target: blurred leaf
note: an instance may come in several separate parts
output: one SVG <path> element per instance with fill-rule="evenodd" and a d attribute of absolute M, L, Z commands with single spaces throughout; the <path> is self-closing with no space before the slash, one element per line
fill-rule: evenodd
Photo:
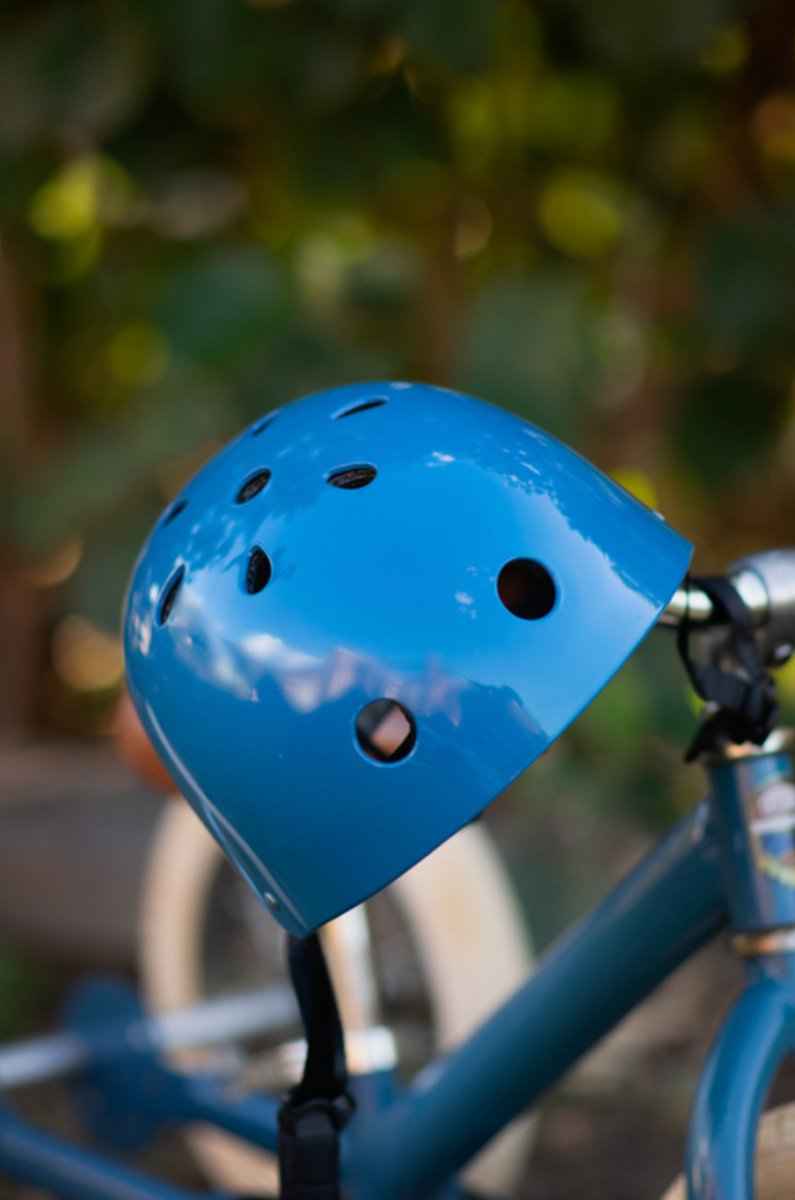
<path fill-rule="evenodd" d="M 263 63 L 268 61 L 266 42 L 272 23 L 271 15 L 243 2 L 228 3 L 224 0 L 172 0 L 167 4 L 149 0 L 143 5 L 149 16 L 163 27 L 173 77 L 187 98 L 204 106 L 212 103 L 220 107 L 245 98 L 261 75 Z"/>
<path fill-rule="evenodd" d="M 674 432 L 678 454 L 697 480 L 706 486 L 725 488 L 769 452 L 782 424 L 787 398 L 781 387 L 766 382 L 747 368 L 740 368 L 723 374 L 705 374 L 698 375 L 678 408 Z"/>
<path fill-rule="evenodd" d="M 88 156 L 72 160 L 35 193 L 31 202 L 29 219 L 34 230 L 42 237 L 57 240 L 75 239 L 91 233 L 102 223 L 123 223 L 129 212 L 134 194 L 134 183 L 114 161 L 98 156 Z"/>
<path fill-rule="evenodd" d="M 139 553 L 164 506 L 162 497 L 151 495 L 142 503 L 121 507 L 112 523 L 93 536 L 76 570 L 60 590 L 60 599 L 64 610 L 77 613 L 102 629 L 112 633 L 119 631 L 124 597 L 134 564 Z"/>
<path fill-rule="evenodd" d="M 580 155 L 589 155 L 605 147 L 609 138 L 615 131 L 619 115 L 619 97 L 612 80 L 593 71 L 582 70 L 548 74 L 539 84 L 533 98 L 526 134 L 529 143 L 545 149 L 555 149 Z"/>
<path fill-rule="evenodd" d="M 354 304 L 371 314 L 383 312 L 391 313 L 407 303 L 417 285 L 420 265 L 413 247 L 407 241 L 399 242 L 395 241 L 381 241 L 367 260 L 354 266 L 349 276 L 349 293 Z"/>
<path fill-rule="evenodd" d="M 387 344 L 380 346 L 373 342 L 365 348 L 349 342 L 339 334 L 303 319 L 288 327 L 270 343 L 267 353 L 250 361 L 236 398 L 242 421 L 250 421 L 268 411 L 303 395 L 327 387 L 336 386 L 351 382 L 400 376 L 402 364 L 394 349 Z"/>
<path fill-rule="evenodd" d="M 710 45 L 715 25 L 735 14 L 736 0 L 645 0 L 641 5 L 629 0 L 603 0 L 597 5 L 585 0 L 561 0 L 557 6 L 556 20 L 571 42 L 576 42 L 583 57 L 599 63 L 636 82 L 661 74 L 691 70 L 703 51 Z"/>
<path fill-rule="evenodd" d="M 132 502 L 149 485 L 154 467 L 184 454 L 216 435 L 228 431 L 228 415 L 221 396 L 196 380 L 192 387 L 185 381 L 184 390 L 153 393 L 135 412 L 110 425 L 79 430 L 63 446 L 57 459 L 41 471 L 29 474 L 17 494 L 10 515 L 10 531 L 21 552 L 29 558 L 45 553 L 74 535 L 110 526 L 121 507 Z"/>
<path fill-rule="evenodd" d="M 382 182 L 388 188 L 390 179 L 406 164 L 423 161 L 438 165 L 442 156 L 441 123 L 436 120 L 433 110 L 419 103 L 403 80 L 398 79 L 379 89 L 376 102 L 348 106 L 301 130 L 304 172 L 314 191 L 333 202 L 340 197 L 367 195 Z"/>
<path fill-rule="evenodd" d="M 641 675 L 635 662 L 626 665 L 610 684 L 589 707 L 582 719 L 582 732 L 594 742 L 608 757 L 631 758 L 637 754 L 640 740 L 649 726 L 652 715 L 652 705 L 650 697 L 651 683 Z"/>
<path fill-rule="evenodd" d="M 571 273 L 548 270 L 525 277 L 506 277 L 492 282 L 476 296 L 462 327 L 458 385 L 514 410 L 562 437 L 572 437 L 586 395 L 593 392 L 598 359 L 594 339 L 594 308 L 582 279 Z"/>
<path fill-rule="evenodd" d="M 795 209 L 776 213 L 762 212 L 745 215 L 724 226 L 711 236 L 706 245 L 704 273 L 704 322 L 709 331 L 741 349 L 762 349 L 795 336 Z"/>
<path fill-rule="evenodd" d="M 122 8 L 54 4 L 37 6 L 37 20 L 10 30 L 0 41 L 0 149 L 17 153 L 35 140 L 48 138 L 66 143 L 91 145 L 129 121 L 145 101 L 153 80 L 154 50 L 142 24 Z"/>
<path fill-rule="evenodd" d="M 554 173 L 544 186 L 539 197 L 539 221 L 546 236 L 555 247 L 571 257 L 587 259 L 598 258 L 613 247 L 621 232 L 626 204 L 621 188 L 612 180 L 600 172 L 567 169 Z"/>
<path fill-rule="evenodd" d="M 201 253 L 169 272 L 155 306 L 155 317 L 174 355 L 185 360 L 220 367 L 229 366 L 236 358 L 261 344 L 285 315 L 288 303 L 283 278 L 273 260 L 262 251 L 249 247 L 217 247 Z"/>
<path fill-rule="evenodd" d="M 432 53 L 445 61 L 455 69 L 464 72 L 472 72 L 483 66 L 489 55 L 496 32 L 500 4 L 494 0 L 403 0 L 398 9 L 400 27 L 412 44 L 419 50 Z"/>
<path fill-rule="evenodd" d="M 174 74 L 184 98 L 196 115 L 242 127 L 261 120 L 261 106 L 268 96 L 281 108 L 318 110 L 338 105 L 356 91 L 366 64 L 368 43 L 352 20 L 335 22 L 330 15 L 293 4 L 270 6 L 224 0 L 174 0 L 167 6 L 154 6 L 153 15 L 167 27 Z"/>

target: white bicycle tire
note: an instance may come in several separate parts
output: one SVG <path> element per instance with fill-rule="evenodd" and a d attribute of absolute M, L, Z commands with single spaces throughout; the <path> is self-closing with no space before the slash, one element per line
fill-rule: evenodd
<path fill-rule="evenodd" d="M 466 828 L 392 885 L 392 897 L 409 927 L 428 991 L 436 1049 L 444 1050 L 460 1041 L 514 991 L 531 969 L 532 956 L 527 929 L 490 836 L 480 823 Z M 188 806 L 178 798 L 168 803 L 155 835 L 143 884 L 139 935 L 141 984 L 146 1004 L 154 1011 L 168 1011 L 198 1001 L 203 994 L 201 938 L 212 884 L 223 861 L 223 854 Z M 189 1147 L 213 1186 L 230 1192 L 277 1187 L 274 1158 L 223 1132 L 202 1125 L 188 1131 Z M 508 1197 L 516 1193 L 532 1143 L 534 1121 L 524 1116 L 501 1134 L 468 1166 L 463 1179 L 470 1190 L 489 1197 Z M 326 943 L 331 973 L 336 974 L 333 938 Z"/>

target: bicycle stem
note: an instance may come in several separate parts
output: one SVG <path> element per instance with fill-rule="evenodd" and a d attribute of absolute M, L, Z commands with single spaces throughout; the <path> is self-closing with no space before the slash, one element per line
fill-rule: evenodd
<path fill-rule="evenodd" d="M 765 658 L 773 665 L 780 665 L 791 656 L 795 642 L 795 548 L 770 550 L 744 557 L 730 566 L 726 575 L 750 612 L 754 626 L 762 633 Z M 678 629 L 686 620 L 691 626 L 707 628 L 721 624 L 720 618 L 711 599 L 695 581 L 686 581 L 676 592 L 659 619 L 660 626 Z"/>

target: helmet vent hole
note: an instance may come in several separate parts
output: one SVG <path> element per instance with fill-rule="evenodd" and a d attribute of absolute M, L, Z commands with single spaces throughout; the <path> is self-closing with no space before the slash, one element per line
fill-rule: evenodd
<path fill-rule="evenodd" d="M 176 501 L 168 508 L 162 520 L 162 526 L 167 526 L 173 521 L 184 511 L 187 506 L 187 500 L 183 498 Z"/>
<path fill-rule="evenodd" d="M 361 464 L 337 469 L 328 475 L 327 482 L 334 487 L 346 490 L 355 490 L 368 485 L 374 480 L 377 474 L 376 468 L 367 464 Z"/>
<path fill-rule="evenodd" d="M 372 760 L 382 763 L 394 763 L 404 760 L 411 752 L 416 742 L 416 724 L 412 715 L 402 704 L 390 699 L 378 699 L 367 704 L 357 714 L 355 729 L 357 742 L 363 753 Z"/>
<path fill-rule="evenodd" d="M 185 568 L 183 564 L 172 575 L 163 590 L 158 610 L 158 621 L 160 625 L 164 625 L 171 614 L 185 575 Z"/>
<path fill-rule="evenodd" d="M 250 594 L 257 594 L 265 588 L 270 580 L 272 573 L 272 564 L 267 554 L 259 547 L 255 547 L 250 553 L 246 569 L 245 584 L 246 591 Z"/>
<path fill-rule="evenodd" d="M 374 399 L 352 406 L 334 414 L 334 419 L 341 419 L 383 406 L 387 403 L 385 398 L 374 398 Z"/>
<path fill-rule="evenodd" d="M 275 420 L 277 413 L 271 413 L 254 426 L 251 431 L 251 436 L 256 437 L 261 435 L 272 423 Z"/>
<path fill-rule="evenodd" d="M 497 584 L 498 596 L 509 612 L 522 619 L 535 621 L 548 615 L 554 606 L 557 596 L 557 588 L 549 571 L 537 561 L 525 558 L 517 558 L 506 563 L 500 571 Z"/>
<path fill-rule="evenodd" d="M 236 503 L 241 504 L 245 503 L 251 500 L 264 490 L 271 478 L 271 471 L 267 469 L 261 469 L 247 479 L 238 491 L 236 498 Z"/>

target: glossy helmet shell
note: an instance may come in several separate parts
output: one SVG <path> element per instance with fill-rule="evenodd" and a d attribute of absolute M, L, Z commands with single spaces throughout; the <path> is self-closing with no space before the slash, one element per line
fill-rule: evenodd
<path fill-rule="evenodd" d="M 295 402 L 251 427 L 207 463 L 159 520 L 134 570 L 125 619 L 126 664 L 132 698 L 155 746 L 188 800 L 260 897 L 289 931 L 304 935 L 386 885 L 472 819 L 554 741 L 615 672 L 656 620 L 686 571 L 691 549 L 664 521 L 560 442 L 515 416 L 467 396 L 420 384 L 377 383 L 332 389 Z"/>

